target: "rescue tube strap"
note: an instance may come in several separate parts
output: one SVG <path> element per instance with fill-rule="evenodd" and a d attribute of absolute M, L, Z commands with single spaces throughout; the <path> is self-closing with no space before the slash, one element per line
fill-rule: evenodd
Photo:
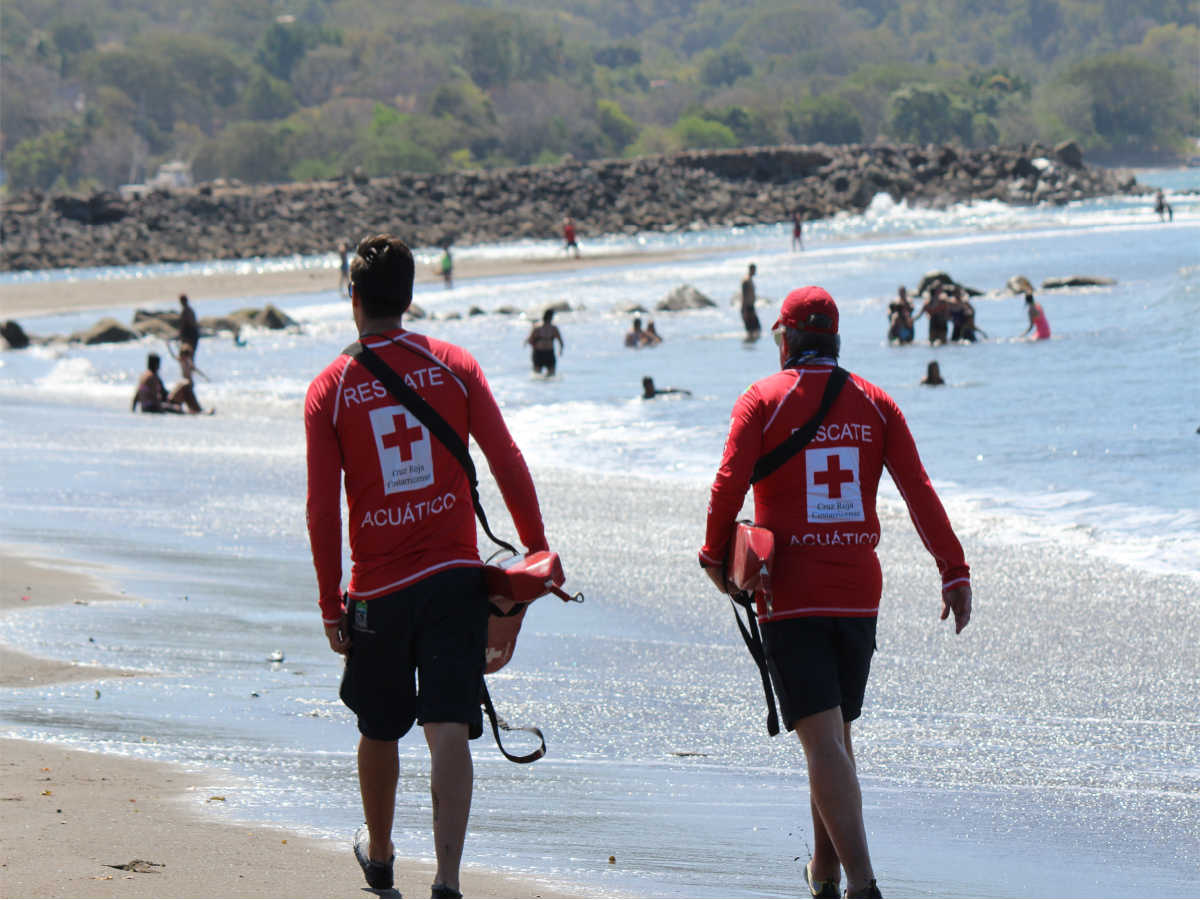
<path fill-rule="evenodd" d="M 408 411 L 426 426 L 458 461 L 467 475 L 475 513 L 487 536 L 494 542 L 514 555 L 521 555 L 514 546 L 495 536 L 491 530 L 479 498 L 477 472 L 465 443 L 443 417 L 372 350 L 362 342 L 355 342 L 342 351 L 364 365 Z"/>
<path fill-rule="evenodd" d="M 546 754 L 546 746 L 544 736 L 540 729 L 530 726 L 510 726 L 496 714 L 485 680 L 481 677 L 481 702 L 490 722 L 494 737 L 497 745 L 503 755 L 512 762 L 520 764 L 532 763 Z M 535 735 L 539 740 L 540 746 L 531 753 L 523 755 L 515 755 L 506 750 L 501 742 L 500 729 L 507 732 L 516 731 L 524 731 Z"/>
<path fill-rule="evenodd" d="M 849 376 L 848 370 L 835 366 L 832 371 L 825 387 L 818 410 L 812 418 L 780 444 L 756 460 L 749 483 L 754 484 L 770 475 L 795 455 L 813 439 L 822 421 L 828 413 Z"/>
<path fill-rule="evenodd" d="M 753 596 L 748 591 L 729 596 L 738 627 L 750 653 L 759 669 L 768 709 L 767 724 L 768 735 L 773 737 L 779 733 L 779 721 L 764 648 L 753 605 Z M 744 624 L 738 610 L 739 605 L 746 609 L 749 625 Z"/>

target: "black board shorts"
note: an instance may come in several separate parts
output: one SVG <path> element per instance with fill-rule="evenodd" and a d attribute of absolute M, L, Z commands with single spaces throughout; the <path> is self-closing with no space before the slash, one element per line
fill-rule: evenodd
<path fill-rule="evenodd" d="M 532 367 L 536 371 L 546 368 L 554 370 L 556 366 L 556 356 L 553 349 L 534 349 L 532 352 Z"/>
<path fill-rule="evenodd" d="M 761 631 L 771 679 L 780 705 L 783 722 L 790 731 L 799 719 L 837 707 L 841 707 L 843 722 L 850 722 L 861 715 L 872 655 L 875 649 L 876 617 L 800 617 L 761 624 Z"/>
<path fill-rule="evenodd" d="M 399 740 L 415 723 L 466 723 L 472 740 L 482 734 L 481 689 L 485 655 L 488 608 L 481 567 L 466 567 L 443 570 L 397 592 L 365 601 L 352 601 L 351 642 L 340 690 L 341 699 L 357 715 L 360 734 L 376 740 Z"/>

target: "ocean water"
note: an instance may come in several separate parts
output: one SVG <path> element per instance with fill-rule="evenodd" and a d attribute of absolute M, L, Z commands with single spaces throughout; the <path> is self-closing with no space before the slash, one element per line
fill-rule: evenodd
<path fill-rule="evenodd" d="M 708 490 L 737 393 L 779 365 L 773 342 L 744 343 L 734 298 L 748 262 L 755 262 L 765 325 L 788 289 L 813 282 L 829 288 L 842 309 L 842 363 L 888 389 L 903 409 L 972 564 L 977 618 L 960 638 L 937 619 L 937 575 L 889 481 L 881 485 L 885 587 L 878 653 L 857 742 L 873 856 L 884 889 L 900 895 L 1029 896 L 1195 895 L 1200 854 L 1200 627 L 1200 195 L 1200 172 L 1143 172 L 1141 181 L 1166 187 L 1176 221 L 1159 224 L 1148 198 L 1115 198 L 1033 210 L 986 202 L 931 211 L 878 198 L 865 213 L 815 224 L 796 254 L 786 226 L 583 240 L 599 263 L 574 271 L 517 275 L 418 287 L 417 302 L 435 317 L 409 326 L 467 346 L 479 358 L 537 481 L 549 537 L 585 605 L 540 601 L 528 617 L 515 662 L 490 681 L 502 715 L 546 730 L 549 756 L 530 767 L 511 766 L 484 739 L 474 745 L 478 784 L 466 859 L 603 895 L 789 896 L 801 888 L 810 832 L 803 758 L 794 737 L 766 738 L 758 680 L 724 605 L 695 566 Z M 39 654 L 134 668 L 145 675 L 103 683 L 7 691 L 0 706 L 0 733 L 204 767 L 227 798 L 220 815 L 282 824 L 343 841 L 359 821 L 352 719 L 335 697 L 340 663 L 323 642 L 304 527 L 303 395 L 309 380 L 355 335 L 332 257 L 161 267 L 157 271 L 328 268 L 330 289 L 310 294 L 204 302 L 201 316 L 273 300 L 300 323 L 299 329 L 201 341 L 197 362 L 212 378 L 196 387 L 212 418 L 130 416 L 132 387 L 155 343 L 44 348 L 0 354 L 0 541 L 110 566 L 111 580 L 140 601 L 46 609 L 0 620 L 0 639 Z M 986 340 L 972 346 L 886 345 L 886 304 L 934 268 L 984 292 L 974 302 Z M 423 740 L 405 739 L 395 840 L 402 856 L 430 856 Z M 1076 274 L 1114 277 L 1114 285 L 1039 292 L 1055 337 L 1030 343 L 1022 300 L 1003 290 L 1010 275 L 1042 279 Z M 523 338 L 544 305 L 562 300 L 572 308 L 556 317 L 567 344 L 555 379 L 531 376 Z M 713 298 L 715 309 L 672 314 L 652 309 L 669 290 L 687 282 Z M 145 269 L 0 275 L 0 282 L 82 279 L 97 289 Z M 631 351 L 621 345 L 636 304 L 666 338 L 659 348 Z M 460 248 L 458 259 L 554 256 L 548 243 Z M 31 333 L 71 332 L 105 311 L 21 320 Z M 693 392 L 643 402 L 641 376 Z M 499 533 L 513 533 L 486 475 L 483 500 Z M 632 264 L 603 258 L 640 249 L 685 251 Z M 918 384 L 928 362 L 937 359 L 948 384 L 934 390 Z"/>

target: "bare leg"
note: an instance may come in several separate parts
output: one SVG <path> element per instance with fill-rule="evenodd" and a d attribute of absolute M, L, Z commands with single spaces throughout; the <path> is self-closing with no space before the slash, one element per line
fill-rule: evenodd
<path fill-rule="evenodd" d="M 818 811 L 815 800 L 810 800 L 810 804 L 813 823 L 814 847 L 812 858 L 812 874 L 815 881 L 840 880 L 841 861 Z M 845 746 L 852 766 L 856 767 L 851 739 L 851 723 L 844 723 L 844 732 Z"/>
<path fill-rule="evenodd" d="M 358 750 L 358 769 L 364 814 L 370 837 L 369 854 L 371 861 L 387 863 L 394 853 L 391 840 L 399 766 L 396 741 L 384 741 L 372 739 L 362 736 Z"/>
<path fill-rule="evenodd" d="M 802 743 L 808 763 L 811 798 L 827 840 L 831 843 L 846 873 L 848 891 L 864 886 L 874 877 L 870 861 L 862 815 L 861 793 L 852 754 L 847 742 L 847 730 L 842 720 L 839 707 L 799 719 L 794 727 Z M 815 851 L 819 851 L 823 839 L 818 831 L 815 836 Z M 829 870 L 814 866 L 814 875 L 823 874 Z"/>
<path fill-rule="evenodd" d="M 437 864 L 435 883 L 444 885 L 459 890 L 459 871 L 471 804 L 473 780 L 473 765 L 468 743 L 468 726 L 463 723 L 427 723 L 423 727 L 431 755 L 431 788 L 433 815 L 433 827 Z"/>

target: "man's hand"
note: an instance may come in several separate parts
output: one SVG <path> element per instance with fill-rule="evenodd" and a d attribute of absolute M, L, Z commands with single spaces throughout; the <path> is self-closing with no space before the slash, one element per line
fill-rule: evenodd
<path fill-rule="evenodd" d="M 737 588 L 726 580 L 724 566 L 703 564 L 703 569 L 713 583 L 721 593 L 731 595 L 736 592 Z"/>
<path fill-rule="evenodd" d="M 953 610 L 956 634 L 961 633 L 970 621 L 972 608 L 972 597 L 970 584 L 961 584 L 944 591 L 942 595 L 942 608 L 940 616 L 941 621 L 946 619 Z"/>
<path fill-rule="evenodd" d="M 349 635 L 343 632 L 341 623 L 325 626 L 325 632 L 331 649 L 338 654 L 345 655 L 350 647 L 350 643 Z"/>

